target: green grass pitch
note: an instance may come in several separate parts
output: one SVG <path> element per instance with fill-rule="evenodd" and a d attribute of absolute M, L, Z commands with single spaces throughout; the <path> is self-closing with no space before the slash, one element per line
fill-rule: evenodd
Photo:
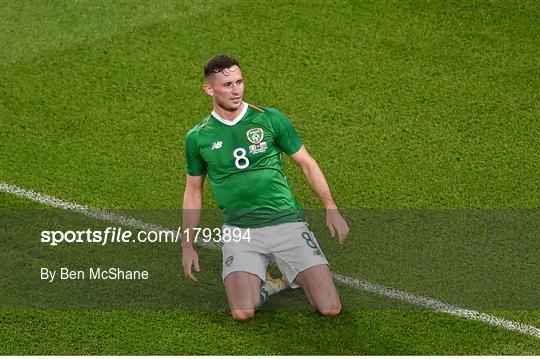
<path fill-rule="evenodd" d="M 64 2 L 3 0 L 0 4 L 0 181 L 93 207 L 127 211 L 146 221 L 175 227 L 180 219 L 147 209 L 179 209 L 184 187 L 183 135 L 210 110 L 210 101 L 202 91 L 202 67 L 212 55 L 223 52 L 239 58 L 246 81 L 246 99 L 254 104 L 276 107 L 290 117 L 305 144 L 324 170 L 335 198 L 351 223 L 351 241 L 343 248 L 327 235 L 315 211 L 311 214 L 322 247 L 338 273 L 403 290 L 540 328 L 539 268 L 540 152 L 540 41 L 538 35 L 539 2 L 531 1 L 172 1 L 131 2 L 93 1 Z M 540 339 L 483 323 L 432 311 L 338 284 L 345 310 L 339 318 L 323 318 L 312 312 L 300 291 L 289 291 L 270 299 L 269 307 L 248 324 L 236 324 L 229 318 L 220 276 L 220 253 L 203 247 L 199 251 L 203 266 L 198 285 L 183 278 L 175 246 L 134 246 L 99 249 L 89 246 L 48 248 L 37 242 L 37 233 L 49 224 L 87 226 L 89 219 L 62 211 L 46 212 L 47 207 L 0 192 L 0 285 L 0 355 L 49 354 L 145 355 L 150 354 L 341 354 L 364 355 L 501 354 L 540 355 Z M 28 280 L 29 272 L 53 258 L 60 264 L 109 263 L 148 265 L 158 277 L 146 287 L 47 285 Z M 289 180 L 300 203 L 309 210 L 321 207 L 299 171 L 286 159 Z M 212 214 L 216 207 L 206 186 L 205 206 Z M 104 227 L 108 224 L 93 220 L 92 226 Z"/>

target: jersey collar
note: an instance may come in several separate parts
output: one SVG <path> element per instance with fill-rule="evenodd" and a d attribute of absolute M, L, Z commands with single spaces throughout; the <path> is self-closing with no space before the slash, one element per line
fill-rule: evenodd
<path fill-rule="evenodd" d="M 234 119 L 232 121 L 226 120 L 221 117 L 214 111 L 212 111 L 212 116 L 224 124 L 230 126 L 232 126 L 236 124 L 244 117 L 247 112 L 248 108 L 248 104 L 247 103 L 243 101 L 243 108 L 240 114 Z"/>

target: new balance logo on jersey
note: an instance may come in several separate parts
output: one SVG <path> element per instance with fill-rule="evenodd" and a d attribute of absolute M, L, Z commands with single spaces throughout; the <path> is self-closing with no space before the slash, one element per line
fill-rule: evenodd
<path fill-rule="evenodd" d="M 216 150 L 222 148 L 223 142 L 221 141 L 217 141 L 219 142 L 214 142 L 212 145 L 211 151 L 212 150 Z"/>

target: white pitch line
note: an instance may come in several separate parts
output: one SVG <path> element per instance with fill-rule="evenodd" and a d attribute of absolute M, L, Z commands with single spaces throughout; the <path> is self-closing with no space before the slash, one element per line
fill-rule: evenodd
<path fill-rule="evenodd" d="M 499 326 L 511 330 L 534 336 L 540 339 L 540 329 L 532 326 L 517 322 L 512 321 L 476 311 L 451 305 L 438 300 L 398 290 L 385 286 L 375 284 L 362 280 L 334 273 L 333 276 L 338 282 L 372 293 L 410 303 L 422 307 L 464 318 L 480 321 L 496 326 Z"/>
<path fill-rule="evenodd" d="M 385 286 L 375 284 L 340 274 L 334 273 L 333 276 L 338 282 L 364 291 L 410 303 L 414 305 L 426 308 L 464 318 L 483 322 L 492 325 L 540 338 L 540 329 L 536 327 L 518 322 L 512 321 L 476 311 L 451 305 L 432 298 L 420 296 L 415 294 L 401 291 Z M 145 230 L 167 230 L 167 229 L 138 220 L 122 216 L 114 213 L 77 204 L 39 193 L 13 185 L 4 182 L 0 182 L 0 191 L 58 208 L 69 210 L 94 218 Z"/>
<path fill-rule="evenodd" d="M 54 197 L 34 192 L 34 191 L 21 188 L 4 182 L 0 182 L 0 191 L 8 193 L 40 203 L 54 207 L 72 211 L 94 218 L 105 221 L 113 222 L 119 224 L 150 231 L 158 231 L 163 229 L 163 228 L 134 219 L 126 217 L 110 212 L 99 209 L 96 209 L 62 200 Z"/>

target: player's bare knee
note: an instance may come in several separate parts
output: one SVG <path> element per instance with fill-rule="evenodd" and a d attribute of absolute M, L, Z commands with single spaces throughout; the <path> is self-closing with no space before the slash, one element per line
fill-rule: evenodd
<path fill-rule="evenodd" d="M 334 303 L 330 303 L 326 305 L 323 307 L 318 308 L 318 311 L 321 315 L 326 316 L 338 316 L 341 312 L 342 309 L 341 304 L 339 300 L 338 300 Z"/>
<path fill-rule="evenodd" d="M 255 313 L 255 311 L 254 310 L 242 309 L 237 309 L 231 311 L 232 316 L 235 321 L 244 322 L 248 321 L 252 319 Z"/>
<path fill-rule="evenodd" d="M 341 312 L 341 307 L 336 307 L 338 308 L 328 308 L 320 309 L 318 310 L 321 315 L 324 316 L 328 316 L 333 317 L 338 316 Z"/>

